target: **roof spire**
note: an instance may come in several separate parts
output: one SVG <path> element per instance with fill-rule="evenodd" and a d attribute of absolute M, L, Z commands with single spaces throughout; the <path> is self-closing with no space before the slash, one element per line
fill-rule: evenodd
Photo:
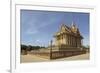
<path fill-rule="evenodd" d="M 74 20 L 73 22 L 72 20 L 71 27 L 76 27 L 75 22 L 74 24 Z"/>
<path fill-rule="evenodd" d="M 72 12 L 71 16 L 72 14 L 72 21 L 71 25 L 72 27 L 76 27 L 75 20 L 74 14 Z"/>
<path fill-rule="evenodd" d="M 73 26 L 74 24 L 73 20 L 71 25 Z"/>

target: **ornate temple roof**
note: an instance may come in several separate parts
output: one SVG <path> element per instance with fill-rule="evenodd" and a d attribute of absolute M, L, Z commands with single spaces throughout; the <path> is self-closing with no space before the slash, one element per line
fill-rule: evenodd
<path fill-rule="evenodd" d="M 54 36 L 55 36 L 55 37 L 60 35 L 63 34 L 69 34 L 74 36 L 79 37 L 83 39 L 83 38 L 80 33 L 79 29 L 77 28 L 75 24 L 72 23 L 71 27 L 68 26 L 64 24 L 61 24 L 60 29 L 58 32 L 56 32 Z"/>

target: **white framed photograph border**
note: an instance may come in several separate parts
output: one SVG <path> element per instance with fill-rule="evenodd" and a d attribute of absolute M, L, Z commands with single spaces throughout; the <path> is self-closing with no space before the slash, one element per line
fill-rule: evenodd
<path fill-rule="evenodd" d="M 50 3 L 47 7 L 44 3 L 44 5 L 40 5 L 36 4 L 37 5 L 32 4 L 34 5 L 30 4 L 14 4 L 14 7 L 12 7 L 12 11 L 11 26 L 11 72 L 14 73 L 12 72 L 27 71 L 33 71 L 33 69 L 36 70 L 40 70 L 61 69 L 74 68 L 78 68 L 83 67 L 81 68 L 91 67 L 95 66 L 95 53 L 96 51 L 94 50 L 95 46 L 95 38 L 94 34 L 95 36 L 94 30 L 95 32 L 95 8 L 90 6 L 91 7 L 88 7 L 84 5 L 81 6 L 77 5 L 73 6 L 75 5 L 71 6 L 72 5 L 67 6 L 69 5 L 59 6 L 60 5 L 55 6 L 51 4 Z M 21 64 L 20 61 L 20 9 L 39 10 L 57 11 L 62 11 L 69 12 L 67 11 L 72 12 L 70 11 L 75 12 L 89 12 L 90 14 L 90 37 L 91 35 L 90 40 L 90 60 L 76 61 L 65 61 L 49 62 L 45 62 L 31 63 L 23 64 L 25 63 Z"/>

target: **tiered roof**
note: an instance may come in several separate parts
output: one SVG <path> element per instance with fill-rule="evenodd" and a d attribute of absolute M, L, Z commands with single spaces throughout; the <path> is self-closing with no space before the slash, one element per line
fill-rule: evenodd
<path fill-rule="evenodd" d="M 80 33 L 79 29 L 77 28 L 75 24 L 72 23 L 72 26 L 70 27 L 64 24 L 61 24 L 60 30 L 54 35 L 55 37 L 60 35 L 63 34 L 69 34 L 74 36 L 79 37 L 83 39 L 83 38 Z"/>

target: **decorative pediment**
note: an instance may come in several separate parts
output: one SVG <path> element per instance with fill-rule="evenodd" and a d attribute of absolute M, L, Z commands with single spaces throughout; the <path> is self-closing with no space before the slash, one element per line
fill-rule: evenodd
<path fill-rule="evenodd" d="M 69 27 L 63 24 L 62 23 L 60 30 L 60 32 L 65 32 L 70 33 L 71 31 Z"/>

